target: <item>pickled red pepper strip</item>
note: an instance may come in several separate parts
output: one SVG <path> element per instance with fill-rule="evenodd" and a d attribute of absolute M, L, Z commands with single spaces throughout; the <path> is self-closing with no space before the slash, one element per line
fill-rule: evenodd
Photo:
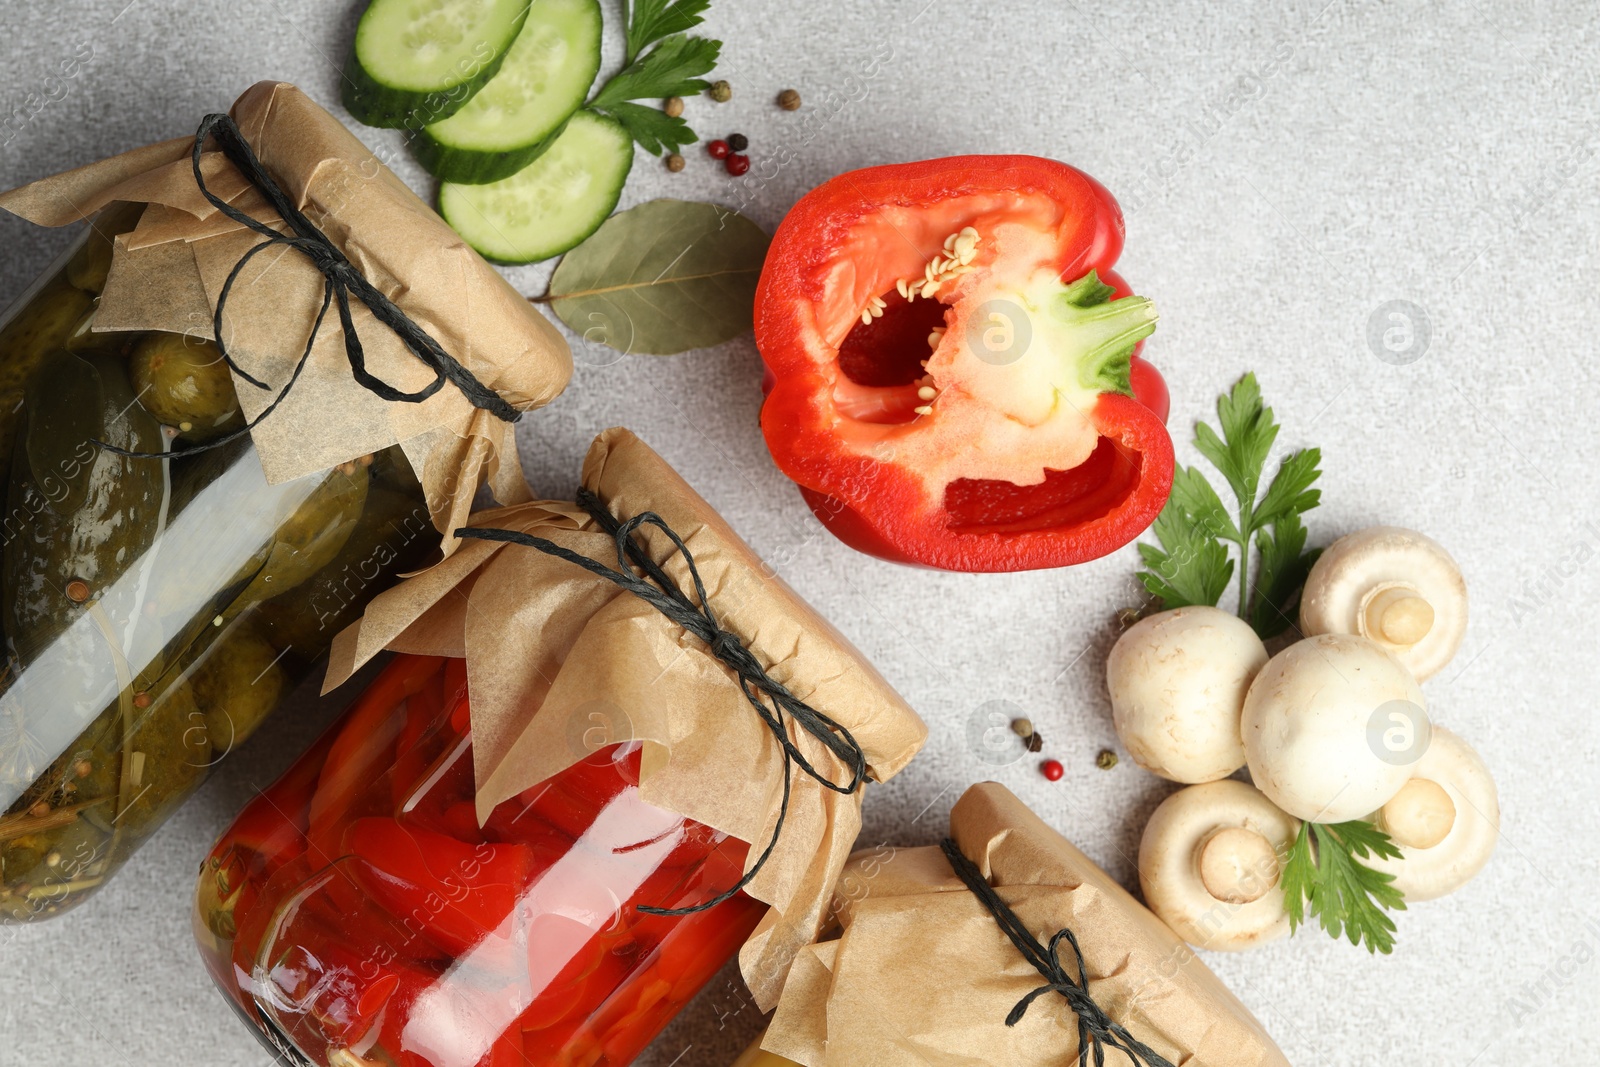
<path fill-rule="evenodd" d="M 1011 1027 L 1021 1020 L 1034 1000 L 1053 991 L 1065 998 L 1078 1020 L 1078 1067 L 1087 1067 L 1092 1046 L 1096 1065 L 1104 1064 L 1106 1047 L 1124 1052 L 1134 1067 L 1174 1067 L 1170 1062 L 1136 1038 L 1094 1001 L 1088 990 L 1086 965 L 1075 934 L 1068 927 L 1055 932 L 1047 946 L 1042 945 L 987 881 L 977 866 L 961 852 L 955 841 L 945 837 L 940 846 L 958 877 L 978 898 L 1019 952 L 1046 980 L 1046 984 L 1031 991 L 1009 1013 L 1004 1023 Z M 1061 963 L 1059 952 L 1061 941 L 1070 944 L 1076 963 L 1076 981 Z"/>
<path fill-rule="evenodd" d="M 454 957 L 462 956 L 499 927 L 513 911 L 518 896 L 536 869 L 534 850 L 527 845 L 512 843 L 467 844 L 457 838 L 416 826 L 406 827 L 390 818 L 366 817 L 353 821 L 344 834 L 345 850 L 363 862 L 355 867 L 356 877 L 368 895 L 399 917 L 422 914 L 426 936 Z"/>
<path fill-rule="evenodd" d="M 760 855 L 728 890 L 701 904 L 676 909 L 639 905 L 638 910 L 649 914 L 682 915 L 708 910 L 736 896 L 757 876 L 772 853 L 783 827 L 791 794 L 791 771 L 796 765 L 823 788 L 846 795 L 858 790 L 867 777 L 865 752 L 846 727 L 802 701 L 773 679 L 734 633 L 720 628 L 692 555 L 681 537 L 656 513 L 648 512 L 619 521 L 592 491 L 580 487 L 575 500 L 616 540 L 617 566 L 614 570 L 588 557 L 543 538 L 505 529 L 464 527 L 454 531 L 457 536 L 526 546 L 580 566 L 642 599 L 709 646 L 713 655 L 735 673 L 748 702 L 773 734 L 784 753 L 783 793 L 773 833 Z M 635 531 L 646 525 L 660 529 L 672 542 L 689 570 L 698 603 L 691 600 L 633 538 Z M 850 782 L 840 786 L 816 768 L 787 735 L 784 712 L 843 761 L 851 771 Z M 647 578 L 637 576 L 629 562 L 643 570 Z M 762 699 L 763 695 L 773 701 L 770 710 Z"/>
<path fill-rule="evenodd" d="M 440 344 L 359 272 L 343 253 L 290 199 L 266 170 L 229 114 L 207 114 L 198 127 L 190 157 L 198 190 L 220 213 L 266 238 L 243 254 L 226 278 L 217 297 L 213 317 L 213 334 L 219 354 L 236 376 L 262 390 L 271 388 L 237 365 L 227 350 L 223 317 L 234 282 L 258 253 L 281 244 L 301 252 L 324 276 L 324 295 L 303 351 L 288 381 L 256 417 L 237 430 L 189 448 L 190 453 L 218 448 L 247 435 L 288 396 L 309 359 L 330 305 L 336 301 L 352 375 L 360 384 L 384 400 L 392 402 L 421 403 L 436 394 L 448 380 L 475 406 L 507 422 L 519 421 L 520 413 L 442 348 Z M 435 372 L 435 379 L 420 389 L 406 393 L 366 371 L 364 352 L 349 308 L 352 295 L 368 308 L 375 318 L 396 334 L 415 357 Z M 201 162 L 206 141 L 212 137 L 235 168 L 265 199 L 294 232 L 286 235 L 247 214 L 212 192 L 205 183 Z M 166 453 L 137 452 L 96 440 L 96 446 L 119 455 L 141 458 L 167 458 Z"/>

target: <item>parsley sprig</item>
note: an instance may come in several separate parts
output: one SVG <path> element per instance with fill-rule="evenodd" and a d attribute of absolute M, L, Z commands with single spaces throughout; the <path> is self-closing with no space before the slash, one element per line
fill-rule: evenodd
<path fill-rule="evenodd" d="M 636 0 L 626 14 L 626 66 L 609 79 L 586 105 L 589 109 L 615 117 L 639 145 L 652 154 L 674 152 L 699 138 L 682 118 L 669 116 L 658 107 L 632 102 L 696 94 L 710 87 L 702 76 L 714 70 L 720 54 L 721 42 L 683 32 L 701 23 L 710 0 Z"/>
<path fill-rule="evenodd" d="M 1300 516 L 1318 504 L 1321 491 L 1312 487 L 1319 477 L 1320 449 L 1308 448 L 1289 453 L 1263 493 L 1263 471 L 1280 429 L 1271 408 L 1265 406 L 1254 373 L 1245 375 L 1216 405 L 1221 434 L 1205 423 L 1196 423 L 1194 446 L 1224 477 L 1237 507 L 1232 514 L 1198 467 L 1176 467 L 1170 500 L 1152 527 L 1160 547 L 1140 543 L 1139 551 L 1149 569 L 1138 576 L 1163 610 L 1188 605 L 1216 606 L 1234 576 L 1235 564 L 1228 546 L 1238 548 L 1239 614 L 1265 639 L 1283 632 L 1290 623 L 1290 612 L 1318 551 L 1306 551 L 1306 532 Z M 1252 575 L 1252 554 L 1259 558 Z"/>
<path fill-rule="evenodd" d="M 1388 835 L 1369 822 L 1359 820 L 1335 824 L 1303 823 L 1284 863 L 1282 881 L 1292 931 L 1311 917 L 1319 918 L 1321 927 L 1336 940 L 1343 933 L 1354 946 L 1365 942 L 1370 953 L 1391 953 L 1396 926 L 1385 910 L 1406 910 L 1402 893 L 1392 885 L 1395 876 L 1372 869 L 1360 861 L 1368 857 L 1400 858 L 1401 852 Z"/>

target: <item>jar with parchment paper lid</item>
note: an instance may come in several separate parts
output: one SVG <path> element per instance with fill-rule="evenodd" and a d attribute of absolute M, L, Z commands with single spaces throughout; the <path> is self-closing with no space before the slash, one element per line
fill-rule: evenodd
<path fill-rule="evenodd" d="M 335 685 L 385 649 L 397 655 L 322 741 L 242 813 L 200 868 L 194 932 L 212 977 L 237 1012 L 287 1062 L 345 1067 L 624 1067 L 736 955 L 752 1002 L 775 1001 L 791 959 L 827 921 L 838 873 L 858 832 L 866 783 L 889 779 L 919 750 L 927 732 L 921 721 L 848 643 L 766 567 L 704 500 L 635 435 L 614 428 L 591 446 L 576 501 L 536 501 L 474 514 L 454 555 L 382 592 L 332 645 L 327 682 Z"/>
<path fill-rule="evenodd" d="M 242 744 L 325 654 L 332 639 L 399 575 L 451 549 L 446 534 L 484 482 L 509 502 L 526 498 L 508 420 L 559 393 L 571 370 L 560 335 L 479 258 L 463 259 L 446 226 L 331 117 L 290 86 L 262 83 L 241 97 L 231 116 L 209 116 L 195 139 L 158 144 L 0 194 L 0 207 L 46 226 L 88 222 L 80 239 L 0 319 L 0 478 L 7 488 L 0 548 L 0 629 L 5 637 L 0 689 L 0 922 L 30 922 L 64 912 L 95 892 L 203 781 L 211 767 Z M 501 346 L 457 364 L 510 414 L 488 420 L 453 383 L 414 403 L 402 390 L 428 373 L 400 336 L 421 318 L 438 345 L 466 353 L 460 335 L 478 325 Z M 406 288 L 415 274 L 453 270 L 454 293 L 416 294 Z M 434 308 L 459 305 L 462 285 L 485 295 L 455 321 Z M 372 387 L 357 380 L 352 352 L 362 352 Z M 322 294 L 340 299 L 341 315 L 319 313 Z M 368 283 L 349 267 L 356 258 L 383 283 Z M 359 208 L 350 205 L 353 180 L 364 182 Z M 332 236 L 310 227 L 314 213 Z"/>

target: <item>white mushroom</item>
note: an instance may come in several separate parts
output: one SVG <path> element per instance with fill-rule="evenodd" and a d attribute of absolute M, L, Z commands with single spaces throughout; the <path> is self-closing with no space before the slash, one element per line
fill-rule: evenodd
<path fill-rule="evenodd" d="M 1240 713 L 1249 684 L 1267 661 L 1266 649 L 1251 627 L 1232 613 L 1205 606 L 1179 608 L 1142 619 L 1120 636 L 1107 661 L 1107 680 L 1116 732 L 1136 764 L 1162 777 L 1182 783 L 1207 782 L 1225 778 L 1245 764 L 1245 753 L 1240 737 Z"/>
<path fill-rule="evenodd" d="M 1437 673 L 1458 650 L 1466 630 L 1468 606 L 1466 587 L 1458 566 L 1442 546 L 1424 535 L 1403 528 L 1377 526 L 1338 539 L 1318 558 L 1305 583 L 1300 606 L 1301 629 L 1306 636 L 1336 632 L 1365 636 L 1394 653 L 1420 682 Z"/>
<path fill-rule="evenodd" d="M 1295 643 L 1271 659 L 1253 681 L 1244 704 L 1241 725 L 1251 778 L 1273 803 L 1300 819 L 1333 824 L 1366 817 L 1402 789 L 1428 745 L 1430 730 L 1420 686 L 1393 655 L 1369 640 L 1355 635 L 1325 634 Z"/>
<path fill-rule="evenodd" d="M 1455 891 L 1485 866 L 1497 843 L 1499 828 L 1499 810 L 1496 786 L 1479 754 L 1454 732 L 1434 726 L 1430 748 L 1416 766 L 1414 777 L 1375 815 L 1375 821 L 1389 833 L 1404 855 L 1399 859 L 1371 859 L 1365 862 L 1375 869 L 1396 875 L 1394 885 L 1409 901 L 1430 900 Z"/>
<path fill-rule="evenodd" d="M 1299 822 L 1272 804 L 1260 791 L 1245 783 L 1230 779 L 1185 787 L 1167 798 L 1154 812 L 1141 839 L 1138 861 L 1141 886 L 1147 905 L 1184 940 L 1199 947 L 1228 951 L 1242 950 L 1285 936 L 1290 930 L 1280 878 L 1280 857 L 1288 850 L 1299 830 Z"/>

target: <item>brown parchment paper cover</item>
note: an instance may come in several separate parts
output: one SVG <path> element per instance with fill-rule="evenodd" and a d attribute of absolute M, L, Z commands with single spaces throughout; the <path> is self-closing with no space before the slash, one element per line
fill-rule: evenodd
<path fill-rule="evenodd" d="M 644 799 L 751 843 L 752 862 L 774 832 L 783 786 L 783 750 L 746 700 L 734 674 L 699 641 L 643 601 L 599 576 L 531 548 L 467 539 L 451 557 L 380 595 L 333 644 L 326 688 L 336 686 L 381 649 L 467 658 L 479 820 L 498 804 L 576 762 L 600 745 L 631 737 L 643 741 L 640 788 Z M 596 439 L 584 462 L 582 481 L 621 519 L 653 510 L 682 538 L 692 554 L 721 627 L 737 634 L 777 682 L 848 729 L 863 747 L 873 780 L 883 782 L 907 764 L 926 740 L 926 726 L 860 653 L 777 577 L 663 459 L 627 430 L 611 429 Z M 772 906 L 741 952 L 742 971 L 759 1004 L 774 1004 L 793 955 L 815 939 L 860 827 L 861 795 L 830 792 L 796 770 L 788 813 L 772 856 L 746 892 Z M 615 540 L 574 503 L 537 502 L 479 513 L 472 525 L 526 531 L 616 568 Z M 791 726 L 790 737 L 837 784 L 850 780 L 843 763 L 807 733 Z M 682 556 L 675 553 L 663 568 L 693 600 L 693 588 Z M 672 545 L 660 532 L 643 527 L 652 557 L 662 562 Z"/>
<path fill-rule="evenodd" d="M 1016 1003 L 1045 980 L 1018 952 L 974 894 L 959 880 L 938 847 L 877 849 L 854 855 L 842 875 L 839 917 L 843 933 L 800 952 L 761 1046 L 809 1067 L 943 1067 L 1054 1067 L 1078 1061 L 1076 1018 L 1059 995 L 1041 996 L 1013 1028 L 1003 1022 Z M 1110 1016 L 1177 1067 L 1287 1067 L 1287 1060 L 1247 1009 L 1172 931 L 1085 856 L 998 783 L 982 783 L 969 788 L 951 811 L 950 834 L 1042 944 L 1068 926 L 1081 941 L 1092 997 Z M 1107 1065 L 1127 1062 L 1123 1053 L 1107 1050 Z M 1076 964 L 1063 944 L 1063 962 L 1071 973 Z"/>
<path fill-rule="evenodd" d="M 331 115 L 289 83 L 260 82 L 241 95 L 230 110 L 244 137 L 288 196 L 371 282 L 487 386 L 520 410 L 541 406 L 561 392 L 571 375 L 571 354 L 558 331 Z M 141 148 L 0 194 L 0 208 L 48 227 L 78 222 L 116 200 L 148 204 L 135 230 L 116 239 L 111 272 L 94 322 L 96 331 L 159 330 L 212 338 L 215 301 L 231 270 L 260 237 L 216 210 L 202 195 L 193 176 L 190 136 Z M 475 407 L 449 383 L 422 404 L 383 401 L 352 378 L 337 309 L 329 308 L 303 375 L 277 410 L 251 432 L 268 480 L 275 484 L 399 444 L 420 477 L 436 527 L 447 532 L 465 523 L 479 482 L 487 482 L 501 503 L 526 502 L 530 495 L 517 460 L 513 425 Z M 280 249 L 259 254 L 236 281 L 225 308 L 224 339 L 236 362 L 273 388 L 267 392 L 235 378 L 242 410 L 253 419 L 288 379 L 302 352 L 323 296 L 323 276 L 297 251 Z M 433 373 L 359 302 L 351 304 L 369 371 L 398 388 L 411 392 L 429 383 Z M 207 150 L 201 162 L 208 189 L 233 206 L 284 233 L 289 229 L 219 150 Z"/>

